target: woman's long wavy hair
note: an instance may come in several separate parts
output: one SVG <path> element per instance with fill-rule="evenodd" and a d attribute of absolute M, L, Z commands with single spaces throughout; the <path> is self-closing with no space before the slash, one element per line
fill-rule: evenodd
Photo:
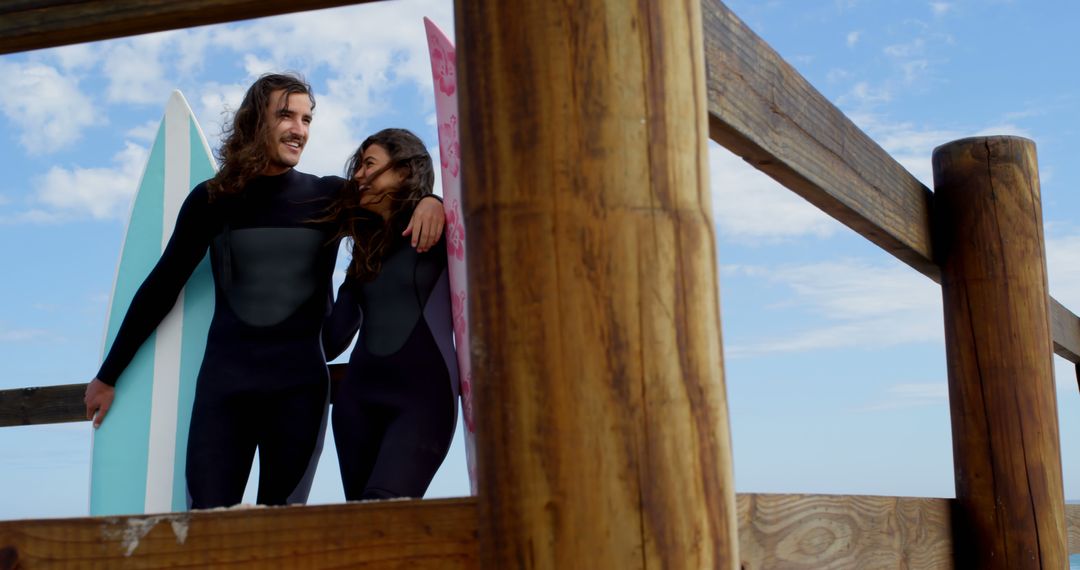
<path fill-rule="evenodd" d="M 352 258 L 346 273 L 361 283 L 373 280 L 381 270 L 383 260 L 391 248 L 403 238 L 401 234 L 407 226 L 413 212 L 420 200 L 431 193 L 434 183 L 432 159 L 422 141 L 413 133 L 404 129 L 391 128 L 382 130 L 367 138 L 348 161 L 345 172 L 347 181 L 329 208 L 328 219 L 336 223 L 339 233 L 334 237 L 351 239 Z M 361 206 L 360 185 L 352 178 L 362 164 L 364 152 L 373 145 L 379 145 L 389 154 L 389 163 L 368 178 L 370 182 L 389 169 L 404 169 L 405 178 L 398 188 L 384 195 L 381 199 L 390 201 L 390 216 L 385 220 L 379 215 Z"/>
<path fill-rule="evenodd" d="M 208 184 L 210 202 L 224 196 L 240 193 L 251 180 L 261 174 L 269 164 L 268 145 L 271 124 L 276 113 L 268 112 L 271 95 L 278 90 L 284 90 L 283 104 L 287 106 L 288 96 L 298 93 L 309 95 L 313 110 L 316 103 L 310 86 L 300 75 L 288 73 L 284 74 L 264 74 L 252 84 L 228 126 L 223 130 L 223 142 L 217 154 L 221 167 Z"/>

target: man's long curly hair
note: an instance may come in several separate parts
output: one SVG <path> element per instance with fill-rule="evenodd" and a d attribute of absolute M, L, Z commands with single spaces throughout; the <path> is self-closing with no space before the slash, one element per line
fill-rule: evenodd
<path fill-rule="evenodd" d="M 315 100 L 310 85 L 299 75 L 290 73 L 280 74 L 264 74 L 252 84 L 223 134 L 223 142 L 217 154 L 221 167 L 208 184 L 210 200 L 213 201 L 223 196 L 237 194 L 254 178 L 260 175 L 269 164 L 269 135 L 276 113 L 267 111 L 273 92 L 284 89 L 283 105 L 287 106 L 289 96 L 296 93 L 307 94 L 314 110 Z"/>
<path fill-rule="evenodd" d="M 379 273 L 388 251 L 403 238 L 401 234 L 407 226 L 413 212 L 420 200 L 431 193 L 434 183 L 432 159 L 422 141 L 413 133 L 404 129 L 391 128 L 382 130 L 367 138 L 347 162 L 345 173 L 347 181 L 329 208 L 327 219 L 337 224 L 338 232 L 334 239 L 347 238 L 351 240 L 352 258 L 347 269 L 347 274 L 360 282 L 372 281 Z M 373 145 L 380 145 L 389 155 L 389 163 L 368 178 L 368 183 L 390 169 L 403 169 L 405 177 L 399 188 L 384 195 L 381 200 L 390 200 L 390 216 L 385 220 L 379 215 L 361 206 L 360 185 L 352 177 L 362 165 L 364 152 Z"/>

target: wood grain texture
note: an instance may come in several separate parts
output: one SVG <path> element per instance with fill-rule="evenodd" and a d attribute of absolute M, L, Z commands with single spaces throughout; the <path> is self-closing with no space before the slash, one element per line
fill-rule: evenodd
<path fill-rule="evenodd" d="M 337 567 L 401 568 L 414 561 L 407 558 L 427 552 L 441 552 L 447 556 L 447 568 L 479 568 L 475 535 L 477 511 L 474 498 L 435 501 L 375 503 L 328 506 L 199 512 L 183 515 L 8 521 L 0 522 L 0 570 L 9 570 L 18 559 L 24 569 L 78 567 L 140 568 L 194 566 L 211 559 L 226 567 L 258 566 L 276 556 L 275 549 L 291 549 L 289 556 L 306 568 Z M 741 569 L 746 570 L 775 569 L 797 570 L 862 569 L 946 569 L 954 567 L 950 516 L 954 499 L 821 495 L 739 494 L 737 500 Z M 1080 505 L 1066 505 L 1070 553 L 1080 553 Z M 308 541 L 315 532 L 323 533 L 326 544 Z M 259 540 L 284 542 L 264 551 Z M 430 520 L 417 538 L 417 520 Z M 296 527 L 297 538 L 283 533 Z M 183 546 L 175 544 L 185 528 Z M 261 532 L 270 532 L 264 539 L 256 535 Z M 244 550 L 256 551 L 246 559 Z M 180 553 L 185 547 L 195 552 Z M 263 520 L 247 520 L 249 515 Z"/>
<path fill-rule="evenodd" d="M 47 568 L 111 569 L 134 568 L 261 568 L 478 569 L 476 504 L 474 498 L 424 501 L 395 501 L 325 506 L 236 509 L 145 516 L 13 521 L 0 522 L 0 570 Z"/>
<path fill-rule="evenodd" d="M 932 260 L 933 249 L 930 228 L 931 192 L 830 102 L 728 9 L 720 0 L 702 0 L 708 80 L 710 134 L 713 139 L 849 227 L 926 275 L 935 277 L 938 271 Z"/>
<path fill-rule="evenodd" d="M 21 388 L 0 391 L 0 427 L 73 422 L 86 420 L 83 398 L 87 384 L 72 384 L 67 385 Z"/>
<path fill-rule="evenodd" d="M 933 280 L 940 282 L 940 271 L 934 260 L 931 226 L 932 193 L 819 92 L 719 0 L 702 0 L 708 91 L 709 123 L 711 138 L 853 230 Z M 1073 363 L 1080 363 L 1080 317 L 1055 302 L 1060 309 L 1054 311 L 1055 352 Z"/>
<path fill-rule="evenodd" d="M 985 137 L 959 140 L 936 148 L 933 154 L 937 250 L 941 267 L 957 500 L 956 549 L 959 566 L 984 569 L 1065 568 L 1067 564 L 1062 471 L 1054 379 L 1040 191 L 1034 142 L 1016 137 Z"/>
<path fill-rule="evenodd" d="M 458 2 L 456 16 L 461 111 L 463 199 L 469 249 L 470 311 L 478 442 L 481 548 L 485 568 L 735 568 L 737 543 L 729 432 L 722 364 L 714 230 L 707 177 L 706 114 L 699 5 L 697 1 L 643 2 L 587 0 L 568 7 L 545 0 Z"/>
<path fill-rule="evenodd" d="M 1052 335 L 1055 353 L 1074 363 L 1080 363 L 1080 353 L 1076 352 L 1080 347 L 1080 320 L 1058 301 L 1051 297 L 1050 304 Z"/>
<path fill-rule="evenodd" d="M 31 50 L 168 30 L 360 3 L 371 0 L 14 0 L 0 4 L 0 54 Z"/>
<path fill-rule="evenodd" d="M 781 569 L 792 570 L 866 569 L 908 569 L 951 568 L 953 564 L 950 509 L 952 500 L 943 499 L 855 496 L 766 494 L 739 494 L 738 501 L 741 570 Z"/>

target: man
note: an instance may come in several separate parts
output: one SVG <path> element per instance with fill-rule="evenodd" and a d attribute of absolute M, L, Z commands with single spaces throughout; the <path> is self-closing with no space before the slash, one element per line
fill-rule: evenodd
<path fill-rule="evenodd" d="M 324 208 L 345 183 L 340 177 L 317 177 L 294 170 L 307 143 L 315 103 L 310 87 L 300 77 L 268 73 L 252 84 L 226 132 L 220 155 L 222 166 L 215 177 L 196 186 L 182 205 L 175 229 L 157 265 L 139 288 L 97 376 L 86 387 L 87 418 L 99 427 L 113 401 L 116 380 L 145 340 L 174 305 L 180 291 L 209 248 L 215 285 L 215 309 L 197 382 L 188 441 L 186 475 L 191 509 L 235 505 L 241 500 L 256 448 L 260 455 L 259 504 L 277 505 L 306 502 L 325 430 L 328 390 L 328 375 L 320 340 L 321 325 L 327 312 L 337 251 L 336 230 L 326 219 Z M 405 232 L 420 251 L 428 249 L 440 237 L 445 215 L 437 197 L 423 199 Z"/>

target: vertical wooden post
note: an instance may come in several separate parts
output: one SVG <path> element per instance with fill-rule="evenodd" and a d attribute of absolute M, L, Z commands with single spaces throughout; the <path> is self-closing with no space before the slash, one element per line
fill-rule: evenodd
<path fill-rule="evenodd" d="M 581 0 L 570 5 L 548 0 L 460 0 L 456 4 L 465 217 L 468 231 L 472 351 L 477 401 L 480 540 L 483 568 L 612 568 L 735 568 L 737 537 L 728 418 L 722 363 L 715 246 L 706 151 L 707 124 L 700 1 Z"/>
<path fill-rule="evenodd" d="M 933 155 L 936 230 L 935 251 L 941 267 L 958 512 L 955 527 L 958 568 L 1002 569 L 1041 568 L 1060 570 L 1067 567 L 1064 499 L 1050 329 L 1049 302 L 1035 146 L 1032 141 L 1014 137 L 990 137 L 959 140 L 937 148 Z"/>

